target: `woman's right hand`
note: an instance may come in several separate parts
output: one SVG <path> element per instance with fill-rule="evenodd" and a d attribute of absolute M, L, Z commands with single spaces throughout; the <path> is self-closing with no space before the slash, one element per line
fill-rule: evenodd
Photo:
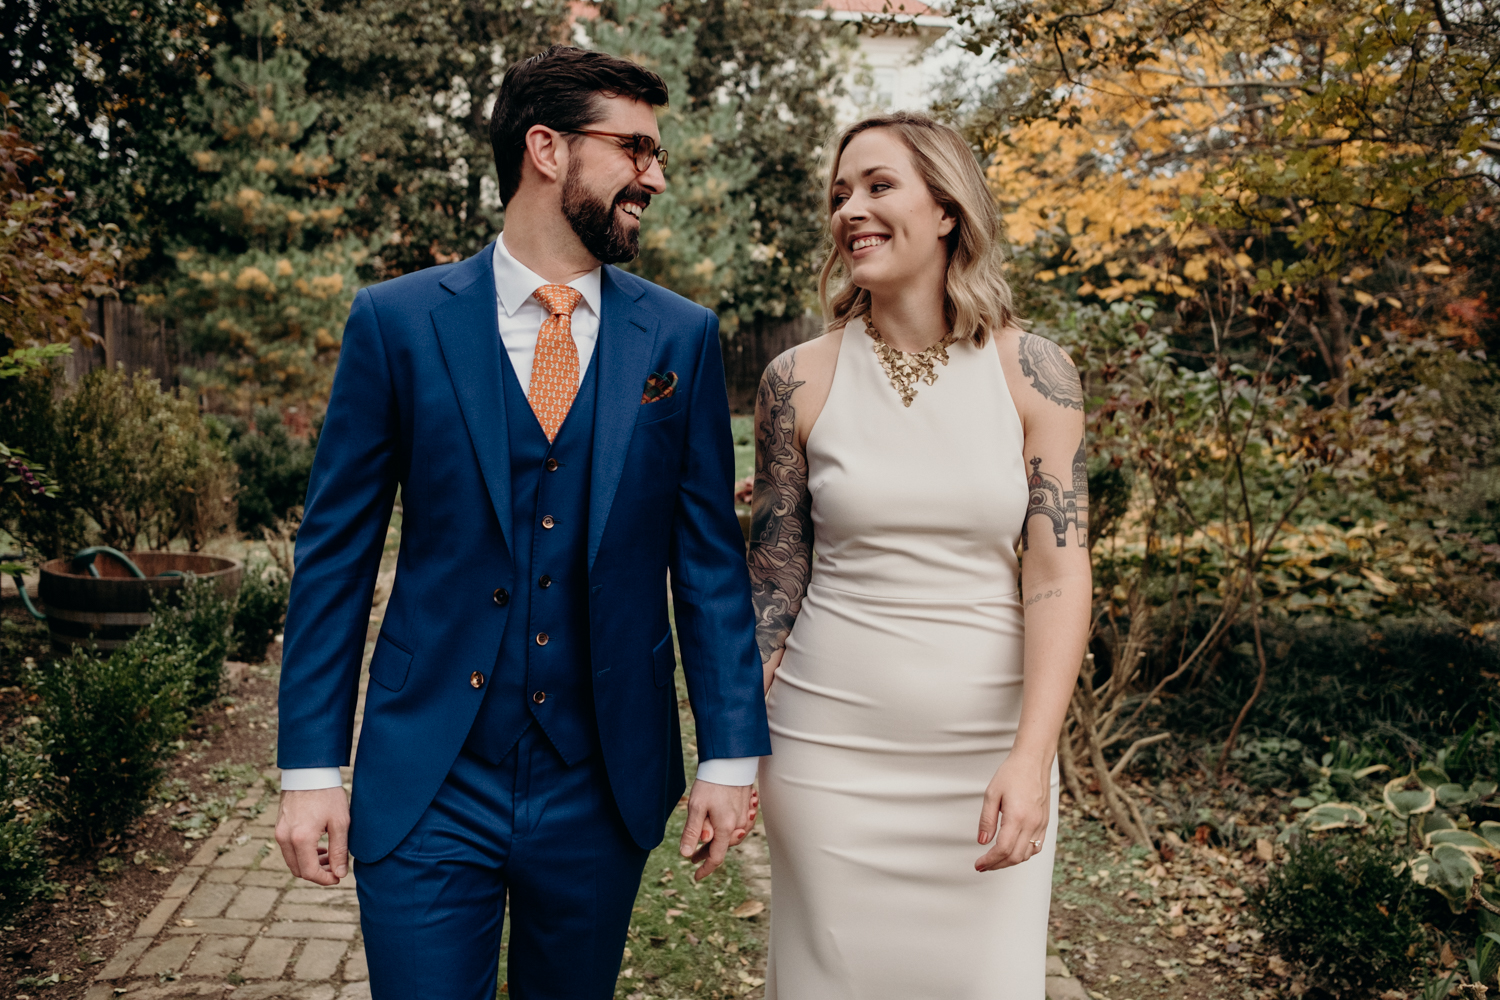
<path fill-rule="evenodd" d="M 775 673 L 781 662 L 786 647 L 782 647 L 775 650 L 763 664 L 763 677 L 764 693 L 768 694 L 774 679 Z"/>

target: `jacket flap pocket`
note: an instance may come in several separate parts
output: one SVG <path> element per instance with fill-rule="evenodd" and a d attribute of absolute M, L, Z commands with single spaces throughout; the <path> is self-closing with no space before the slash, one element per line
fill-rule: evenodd
<path fill-rule="evenodd" d="M 676 666 L 676 660 L 671 631 L 655 646 L 652 652 L 653 660 L 653 678 L 657 687 L 667 687 L 672 681 Z"/>
<path fill-rule="evenodd" d="M 369 668 L 371 680 L 393 692 L 400 691 L 406 682 L 413 655 L 390 639 L 382 632 L 378 637 Z"/>

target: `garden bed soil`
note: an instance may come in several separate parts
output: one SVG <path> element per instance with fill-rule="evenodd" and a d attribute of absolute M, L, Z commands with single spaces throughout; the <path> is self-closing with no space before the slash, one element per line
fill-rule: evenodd
<path fill-rule="evenodd" d="M 183 738 L 184 749 L 168 763 L 164 785 L 173 800 L 154 799 L 150 811 L 123 836 L 92 849 L 47 834 L 42 842 L 49 859 L 48 888 L 0 929 L 0 996 L 41 1000 L 75 1000 L 84 996 L 95 972 L 131 935 L 201 844 L 195 834 L 212 832 L 212 804 L 236 795 L 230 816 L 274 807 L 275 800 L 260 774 L 274 763 L 276 687 L 274 665 L 229 665 L 225 698 L 201 712 Z M 0 732 L 22 724 L 33 714 L 32 699 L 18 686 L 20 663 L 14 653 L 45 659 L 46 629 L 35 627 L 12 590 L 0 602 L 0 617 L 21 627 L 21 632 L 8 629 L 4 663 L 0 663 Z M 196 822 L 204 826 L 184 831 L 172 828 Z M 272 646 L 273 663 L 280 649 Z"/>

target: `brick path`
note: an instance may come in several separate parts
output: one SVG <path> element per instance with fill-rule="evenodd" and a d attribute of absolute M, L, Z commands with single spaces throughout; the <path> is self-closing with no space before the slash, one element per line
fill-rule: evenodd
<path fill-rule="evenodd" d="M 133 1000 L 173 997 L 221 996 L 227 984 L 239 984 L 233 995 L 235 1000 L 265 1000 L 272 996 L 312 1000 L 370 996 L 352 876 L 331 890 L 293 879 L 275 841 L 275 810 L 268 810 L 256 819 L 228 819 L 208 838 L 126 943 L 98 975 L 85 1000 L 107 1000 L 124 993 Z M 245 814 L 258 802 L 263 788 L 238 804 Z"/>
<path fill-rule="evenodd" d="M 128 941 L 98 975 L 85 1000 L 107 1000 L 124 993 L 132 999 L 223 995 L 227 983 L 238 984 L 231 995 L 237 1000 L 280 998 L 312 1000 L 370 996 L 352 876 L 330 889 L 293 879 L 274 842 L 274 809 L 267 809 L 257 818 L 229 818 L 209 837 Z M 266 792 L 260 788 L 238 804 L 247 815 Z"/>
<path fill-rule="evenodd" d="M 129 940 L 98 973 L 84 1000 L 109 1000 L 123 994 L 132 1000 L 223 995 L 232 986 L 232 1000 L 328 1000 L 370 997 L 353 872 L 334 887 L 323 887 L 293 878 L 274 839 L 276 800 L 264 783 L 236 804 L 237 817 L 226 819 L 203 844 Z M 364 658 L 369 659 L 393 573 L 382 574 Z M 355 724 L 356 741 L 363 712 L 367 675 L 362 674 Z M 279 789 L 279 768 L 271 767 L 262 773 Z M 343 768 L 346 789 L 352 769 Z"/>

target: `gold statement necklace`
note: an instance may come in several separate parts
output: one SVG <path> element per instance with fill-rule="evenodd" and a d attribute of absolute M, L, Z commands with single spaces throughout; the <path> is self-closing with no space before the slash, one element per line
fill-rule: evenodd
<path fill-rule="evenodd" d="M 917 392 L 915 385 L 919 380 L 930 386 L 937 380 L 935 364 L 947 365 L 949 361 L 947 348 L 957 341 L 957 337 L 950 333 L 937 343 L 917 353 L 910 353 L 898 350 L 886 343 L 872 322 L 870 316 L 865 316 L 865 329 L 874 342 L 874 351 L 891 384 L 900 396 L 904 406 L 909 407 Z"/>

